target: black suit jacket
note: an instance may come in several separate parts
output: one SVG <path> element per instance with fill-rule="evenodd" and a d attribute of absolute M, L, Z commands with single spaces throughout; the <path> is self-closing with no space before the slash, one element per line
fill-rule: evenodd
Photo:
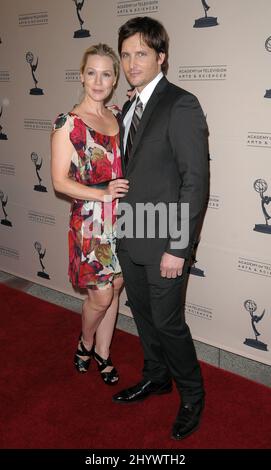
<path fill-rule="evenodd" d="M 206 121 L 199 103 L 196 97 L 190 93 L 176 86 L 163 77 L 158 83 L 151 96 L 145 108 L 133 143 L 133 147 L 127 168 L 123 168 L 123 174 L 129 181 L 129 191 L 125 197 L 120 200 L 120 216 L 122 203 L 127 203 L 133 210 L 133 237 L 119 240 L 118 245 L 128 250 L 131 257 L 136 263 L 151 264 L 160 261 L 162 255 L 165 251 L 179 257 L 189 258 L 194 244 L 197 239 L 198 231 L 207 202 L 209 173 L 208 166 L 208 131 Z M 136 211 L 141 204 L 141 211 L 144 204 L 150 203 L 154 204 L 161 203 L 168 208 L 170 202 L 178 202 L 178 220 L 180 224 L 181 212 L 181 203 L 189 203 L 189 242 L 187 246 L 181 249 L 172 248 L 172 237 L 169 230 L 171 222 L 167 222 L 166 233 L 158 234 L 158 218 L 149 225 L 149 229 L 156 228 L 155 238 L 147 238 L 147 232 L 143 233 L 136 217 Z M 122 120 L 132 104 L 129 100 L 123 107 Z M 123 145 L 124 127 L 121 125 L 121 143 L 122 157 L 124 156 Z M 120 217 L 119 222 L 124 221 Z"/>

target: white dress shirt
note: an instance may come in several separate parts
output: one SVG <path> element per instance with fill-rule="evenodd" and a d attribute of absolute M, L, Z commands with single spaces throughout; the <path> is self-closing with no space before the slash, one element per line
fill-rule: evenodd
<path fill-rule="evenodd" d="M 126 146 L 127 138 L 131 123 L 133 114 L 135 109 L 136 101 L 137 97 L 139 96 L 141 101 L 143 105 L 143 113 L 147 103 L 151 96 L 155 88 L 158 83 L 163 77 L 163 73 L 159 72 L 157 76 L 147 85 L 144 88 L 141 92 L 141 93 L 136 92 L 136 97 L 134 101 L 126 115 L 123 122 L 125 128 L 124 139 L 124 152 L 126 148 Z"/>

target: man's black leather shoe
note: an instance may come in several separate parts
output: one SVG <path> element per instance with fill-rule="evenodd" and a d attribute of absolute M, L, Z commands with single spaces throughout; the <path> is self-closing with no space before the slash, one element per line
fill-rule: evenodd
<path fill-rule="evenodd" d="M 137 402 L 145 399 L 149 396 L 153 394 L 158 395 L 169 393 L 172 391 L 172 384 L 171 380 L 162 384 L 158 384 L 151 381 L 143 380 L 141 382 L 134 386 L 130 388 L 125 389 L 114 395 L 112 399 L 114 403 L 128 403 Z"/>
<path fill-rule="evenodd" d="M 183 439 L 191 435 L 195 431 L 199 428 L 201 416 L 204 408 L 204 400 L 203 398 L 195 403 L 185 403 L 181 404 L 180 408 L 173 426 L 172 433 L 172 438 L 178 440 Z"/>

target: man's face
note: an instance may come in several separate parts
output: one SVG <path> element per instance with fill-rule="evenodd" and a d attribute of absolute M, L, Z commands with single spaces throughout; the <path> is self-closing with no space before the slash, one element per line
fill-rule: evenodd
<path fill-rule="evenodd" d="M 155 50 L 149 47 L 143 40 L 140 34 L 137 33 L 123 41 L 121 53 L 121 61 L 124 73 L 128 82 L 140 92 L 141 92 L 146 85 L 152 81 L 161 70 L 161 66 L 165 58 L 165 54 L 161 53 L 157 54 Z"/>

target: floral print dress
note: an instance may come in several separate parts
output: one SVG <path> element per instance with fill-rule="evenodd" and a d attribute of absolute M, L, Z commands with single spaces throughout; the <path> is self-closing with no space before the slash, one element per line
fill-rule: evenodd
<path fill-rule="evenodd" d="M 88 201 L 73 199 L 71 207 L 69 234 L 69 277 L 74 287 L 83 288 L 102 289 L 111 284 L 114 278 L 122 273 L 116 253 L 116 215 L 117 201 L 110 202 Z M 69 136 L 74 148 L 70 169 L 70 177 L 74 180 L 87 186 L 98 187 L 102 188 L 108 181 L 122 177 L 121 158 L 119 140 L 119 134 L 112 136 L 103 135 L 85 124 L 74 112 L 58 115 L 54 125 L 54 132 L 61 128 L 68 121 Z M 108 107 L 119 120 L 120 114 L 117 107 Z"/>

